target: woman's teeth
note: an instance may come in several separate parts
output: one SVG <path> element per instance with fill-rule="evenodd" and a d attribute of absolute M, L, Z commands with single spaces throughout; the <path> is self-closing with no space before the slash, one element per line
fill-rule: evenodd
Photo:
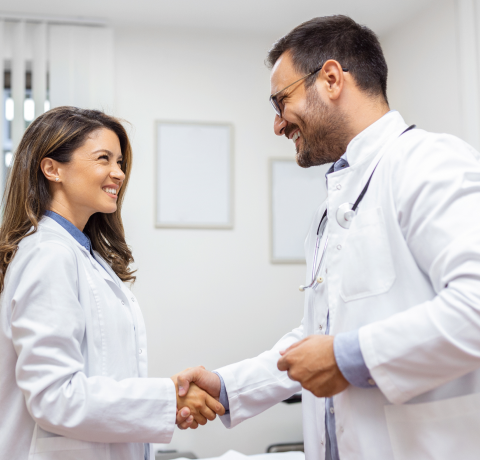
<path fill-rule="evenodd" d="M 300 131 L 298 131 L 292 136 L 292 140 L 295 144 L 296 141 L 301 135 Z"/>
<path fill-rule="evenodd" d="M 116 195 L 117 195 L 117 190 L 112 188 L 103 188 L 104 191 L 111 194 Z"/>

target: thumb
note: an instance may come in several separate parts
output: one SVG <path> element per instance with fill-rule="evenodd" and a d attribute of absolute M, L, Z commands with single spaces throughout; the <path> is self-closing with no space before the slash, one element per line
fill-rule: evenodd
<path fill-rule="evenodd" d="M 178 392 L 180 397 L 184 396 L 188 393 L 189 387 L 191 382 L 195 382 L 198 377 L 195 368 L 187 369 L 178 374 L 177 378 Z"/>

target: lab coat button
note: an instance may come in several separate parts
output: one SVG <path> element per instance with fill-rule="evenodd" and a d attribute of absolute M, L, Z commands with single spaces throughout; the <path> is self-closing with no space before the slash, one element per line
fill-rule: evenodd
<path fill-rule="evenodd" d="M 341 245 L 337 245 L 337 250 L 341 250 L 342 248 L 342 246 Z"/>
<path fill-rule="evenodd" d="M 337 190 L 340 190 L 342 188 L 341 184 L 339 184 L 336 186 Z"/>
<path fill-rule="evenodd" d="M 333 407 L 331 407 L 329 411 L 330 411 L 331 414 L 335 414 L 333 413 L 335 412 Z"/>
<path fill-rule="evenodd" d="M 342 426 L 340 426 L 340 430 L 342 434 L 344 431 L 344 427 Z"/>
<path fill-rule="evenodd" d="M 142 349 L 139 349 L 139 354 L 142 354 L 143 350 L 142 352 Z"/>
<path fill-rule="evenodd" d="M 132 302 L 136 302 L 135 301 L 134 297 L 131 298 Z"/>
<path fill-rule="evenodd" d="M 323 326 L 321 325 L 319 325 L 319 330 L 322 330 L 323 328 Z"/>
<path fill-rule="evenodd" d="M 126 305 L 125 304 L 122 300 L 121 303 L 122 305 Z"/>
<path fill-rule="evenodd" d="M 371 386 L 375 386 L 376 384 L 376 383 L 371 377 L 370 379 L 369 377 L 368 382 Z"/>

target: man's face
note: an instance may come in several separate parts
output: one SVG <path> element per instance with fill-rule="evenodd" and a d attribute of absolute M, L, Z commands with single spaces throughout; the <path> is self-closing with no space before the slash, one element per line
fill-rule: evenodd
<path fill-rule="evenodd" d="M 344 153 L 348 144 L 347 123 L 347 118 L 343 112 L 326 97 L 322 97 L 322 91 L 326 84 L 321 71 L 312 78 L 317 78 L 314 84 L 306 89 L 306 80 L 301 80 L 278 94 L 277 99 L 282 110 L 282 117 L 275 116 L 274 128 L 276 135 L 284 135 L 295 143 L 297 163 L 302 167 L 309 167 L 337 161 Z M 274 66 L 271 76 L 271 90 L 273 94 L 304 76 L 295 71 L 289 52 L 282 55 Z"/>

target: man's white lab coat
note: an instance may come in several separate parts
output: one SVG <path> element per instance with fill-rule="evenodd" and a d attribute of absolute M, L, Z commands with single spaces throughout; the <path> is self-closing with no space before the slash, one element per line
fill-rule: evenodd
<path fill-rule="evenodd" d="M 417 128 L 398 137 L 408 127 L 397 112 L 392 111 L 358 135 L 348 146 L 347 156 L 350 167 L 328 175 L 328 197 L 314 216 L 305 244 L 307 263 L 307 285 L 310 281 L 317 227 L 326 207 L 328 212 L 328 241 L 325 280 L 316 290 L 306 291 L 304 318 L 301 326 L 285 336 L 270 350 L 257 357 L 218 370 L 224 379 L 229 397 L 230 414 L 221 418 L 225 425 L 232 427 L 298 391 L 300 387 L 276 368 L 280 350 L 310 334 L 324 334 L 329 310 L 332 335 L 358 329 L 362 354 L 378 388 L 364 389 L 351 387 L 334 397 L 336 432 L 341 460 L 456 460 L 480 459 L 480 165 L 477 152 L 464 142 L 450 135 L 428 133 Z M 303 389 L 304 432 L 307 460 L 325 459 L 325 400 Z M 349 230 L 337 224 L 336 211 L 341 204 L 354 202 L 381 158 L 367 192 Z"/>
<path fill-rule="evenodd" d="M 144 442 L 169 442 L 175 429 L 176 407 L 176 392 L 171 378 L 159 379 L 147 378 L 147 345 L 144 321 L 136 300 L 107 264 L 96 254 L 108 274 L 96 261 L 68 232 L 52 219 L 44 216 L 36 233 L 22 240 L 18 251 L 8 270 L 1 304 L 0 321 L 0 458 L 12 460 L 144 460 Z"/>

